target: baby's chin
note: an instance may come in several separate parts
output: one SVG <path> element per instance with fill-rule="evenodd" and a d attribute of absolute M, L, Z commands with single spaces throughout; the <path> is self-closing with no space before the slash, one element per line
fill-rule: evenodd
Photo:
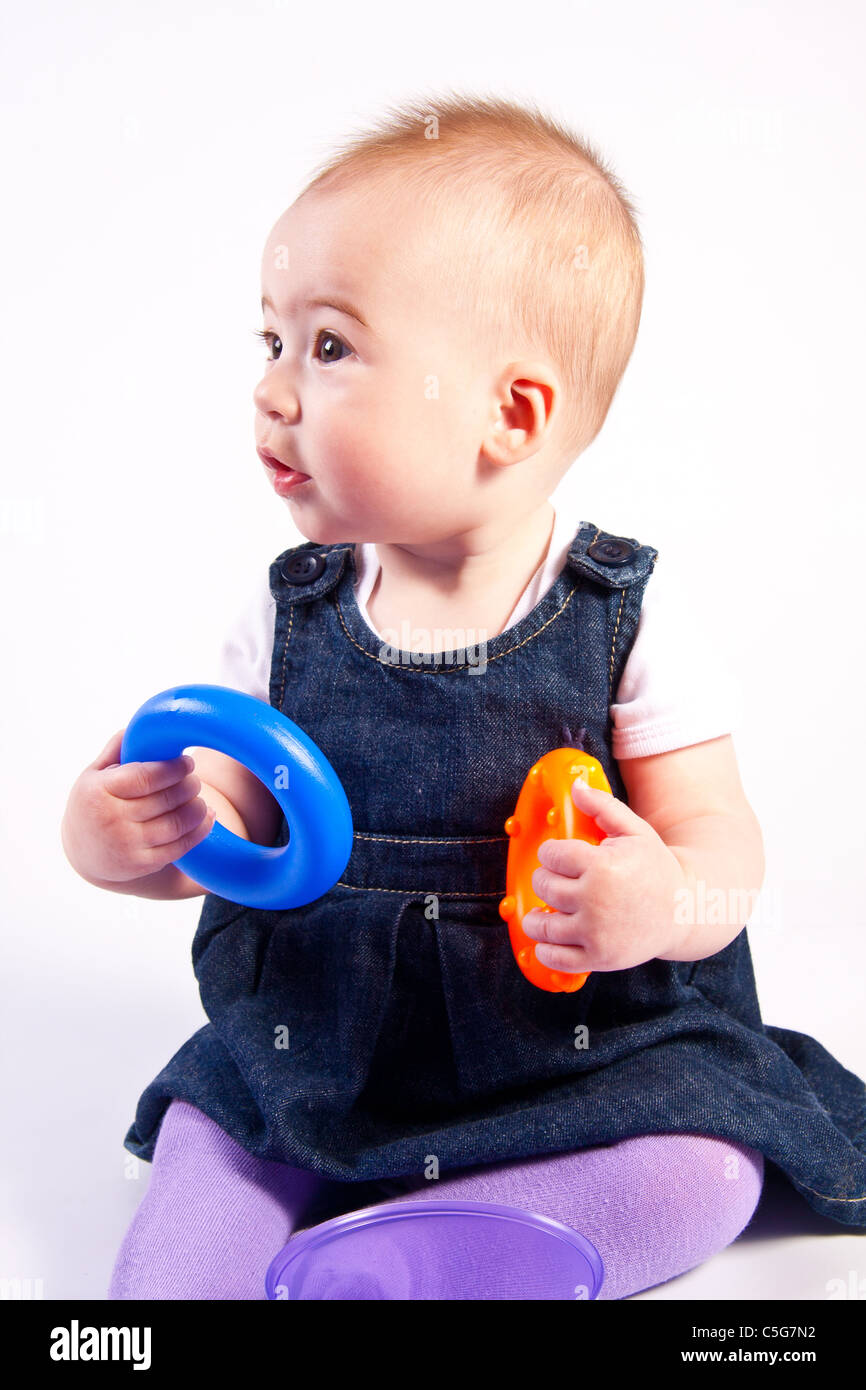
<path fill-rule="evenodd" d="M 349 533 L 358 529 L 350 522 L 341 522 L 337 519 L 319 517 L 303 508 L 289 506 L 289 499 L 285 499 L 286 505 L 289 509 L 295 526 L 307 541 L 323 546 L 362 538 Z"/>
<path fill-rule="evenodd" d="M 307 541 L 320 545 L 363 543 L 402 545 L 416 545 L 435 544 L 443 538 L 440 534 L 418 536 L 413 534 L 413 525 L 404 521 L 402 525 L 393 518 L 368 516 L 361 520 L 355 515 L 341 517 L 325 510 L 299 505 L 291 506 L 291 497 L 283 499 L 290 511 L 294 525 Z M 412 519 L 417 529 L 417 517 Z"/>

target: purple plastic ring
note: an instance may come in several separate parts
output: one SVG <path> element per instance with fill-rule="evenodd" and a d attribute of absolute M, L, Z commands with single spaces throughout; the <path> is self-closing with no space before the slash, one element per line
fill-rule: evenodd
<path fill-rule="evenodd" d="M 596 1247 L 585 1236 L 549 1217 L 510 1206 L 473 1201 L 413 1200 L 381 1203 L 327 1220 L 296 1234 L 271 1261 L 264 1280 L 268 1300 L 355 1299 L 525 1299 L 594 1300 L 604 1280 L 604 1264 Z M 453 1293 L 454 1269 L 464 1292 Z M 452 1276 L 447 1292 L 441 1280 Z"/>

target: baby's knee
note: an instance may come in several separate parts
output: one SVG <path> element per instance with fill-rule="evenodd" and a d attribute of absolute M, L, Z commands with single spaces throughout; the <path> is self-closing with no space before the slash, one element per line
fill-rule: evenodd
<path fill-rule="evenodd" d="M 693 1154 L 696 1173 L 693 1189 L 697 1205 L 712 1219 L 720 1241 L 725 1245 L 731 1243 L 749 1223 L 758 1205 L 762 1191 L 764 1174 L 764 1155 L 742 1143 L 710 1135 L 684 1135 Z"/>
<path fill-rule="evenodd" d="M 747 1226 L 760 1200 L 765 1162 L 761 1153 L 741 1143 L 715 1136 L 692 1133 L 644 1135 L 617 1143 L 618 1164 L 610 1173 L 609 1199 L 579 1227 L 599 1247 L 607 1272 L 600 1299 L 621 1299 L 690 1271 L 731 1244 Z"/>

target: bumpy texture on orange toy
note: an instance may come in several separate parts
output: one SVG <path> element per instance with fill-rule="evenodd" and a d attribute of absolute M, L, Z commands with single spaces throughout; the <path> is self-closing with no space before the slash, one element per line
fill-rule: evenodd
<path fill-rule="evenodd" d="M 506 895 L 499 904 L 499 913 L 508 924 L 511 943 L 519 968 L 531 983 L 550 992 L 574 992 L 582 987 L 590 972 L 576 974 L 553 970 L 536 959 L 536 942 L 525 934 L 521 925 L 525 915 L 533 909 L 554 911 L 538 897 L 532 886 L 532 873 L 539 867 L 538 848 L 547 839 L 579 838 L 596 845 L 606 837 L 593 820 L 577 808 L 571 795 L 571 785 L 579 777 L 593 787 L 612 792 L 604 771 L 597 759 L 572 746 L 551 750 L 532 766 L 524 782 L 513 815 L 506 820 L 504 828 L 510 839 L 507 863 Z"/>

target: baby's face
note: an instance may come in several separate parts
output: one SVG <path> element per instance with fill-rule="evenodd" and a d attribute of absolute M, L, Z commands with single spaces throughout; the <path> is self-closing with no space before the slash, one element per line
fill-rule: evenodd
<path fill-rule="evenodd" d="M 352 193 L 305 194 L 280 217 L 267 240 L 262 265 L 263 324 L 267 362 L 254 394 L 256 445 L 309 477 L 291 487 L 269 472 L 274 488 L 285 500 L 302 535 L 320 543 L 360 540 L 423 544 L 452 537 L 486 519 L 491 497 L 485 487 L 500 470 L 479 455 L 479 446 L 491 422 L 495 365 L 470 325 L 448 316 L 448 278 L 452 249 L 435 244 L 425 228 L 421 211 Z"/>

